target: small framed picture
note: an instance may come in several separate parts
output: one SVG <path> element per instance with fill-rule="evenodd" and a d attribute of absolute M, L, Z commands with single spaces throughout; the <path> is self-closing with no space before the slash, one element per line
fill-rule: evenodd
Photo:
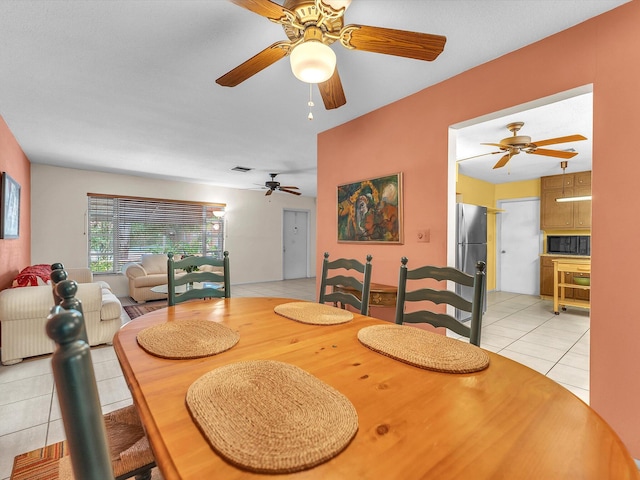
<path fill-rule="evenodd" d="M 20 204 L 20 194 L 21 188 L 19 184 L 5 172 L 2 175 L 0 215 L 1 215 L 0 224 L 0 238 L 5 239 L 15 239 L 19 238 Z"/>

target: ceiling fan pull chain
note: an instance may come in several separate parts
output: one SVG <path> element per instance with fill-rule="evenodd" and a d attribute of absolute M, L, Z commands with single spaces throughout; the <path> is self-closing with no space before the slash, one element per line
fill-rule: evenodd
<path fill-rule="evenodd" d="M 311 109 L 314 105 L 314 103 L 312 99 L 312 85 L 313 84 L 309 83 L 309 99 L 308 103 L 309 109 L 309 113 L 307 118 L 310 120 L 313 120 L 313 115 Z"/>

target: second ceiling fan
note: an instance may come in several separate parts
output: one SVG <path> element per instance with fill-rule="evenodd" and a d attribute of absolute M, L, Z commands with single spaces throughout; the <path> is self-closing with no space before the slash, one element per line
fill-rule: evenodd
<path fill-rule="evenodd" d="M 518 135 L 519 130 L 523 127 L 524 122 L 514 122 L 507 125 L 507 127 L 514 135 L 503 139 L 498 143 L 482 143 L 482 145 L 489 145 L 499 147 L 499 151 L 490 153 L 490 154 L 501 153 L 505 153 L 494 166 L 493 169 L 504 167 L 514 155 L 524 152 L 530 154 L 540 155 L 566 159 L 574 157 L 579 152 L 560 150 L 544 149 L 539 147 L 556 144 L 586 140 L 584 136 L 577 134 L 543 140 L 532 141 L 530 136 Z"/>
<path fill-rule="evenodd" d="M 282 25 L 288 41 L 278 41 L 222 76 L 216 80 L 219 85 L 233 87 L 237 85 L 286 56 L 290 56 L 292 69 L 297 78 L 308 83 L 317 83 L 326 109 L 334 109 L 346 104 L 346 99 L 335 62 L 335 54 L 329 46 L 337 41 L 347 49 L 380 53 L 427 61 L 435 60 L 444 48 L 446 37 L 437 35 L 362 25 L 344 25 L 343 15 L 351 0 L 285 0 L 283 6 L 269 0 L 229 0 L 235 4 Z M 306 75 L 317 75 L 314 79 Z"/>
<path fill-rule="evenodd" d="M 301 193 L 297 191 L 299 188 L 295 186 L 282 186 L 279 182 L 274 179 L 279 174 L 275 173 L 270 173 L 271 180 L 266 182 L 264 187 L 268 189 L 264 196 L 270 196 L 274 191 L 278 190 L 279 191 L 296 195 L 301 195 Z"/>

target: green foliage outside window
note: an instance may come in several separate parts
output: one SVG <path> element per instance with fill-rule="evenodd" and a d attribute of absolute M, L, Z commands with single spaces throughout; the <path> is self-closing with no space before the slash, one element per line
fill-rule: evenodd
<path fill-rule="evenodd" d="M 118 273 L 126 263 L 139 261 L 143 254 L 172 252 L 187 255 L 197 255 L 220 256 L 223 250 L 224 222 L 213 215 L 213 211 L 222 209 L 218 206 L 153 200 L 89 196 L 89 259 L 90 267 L 93 272 Z"/>

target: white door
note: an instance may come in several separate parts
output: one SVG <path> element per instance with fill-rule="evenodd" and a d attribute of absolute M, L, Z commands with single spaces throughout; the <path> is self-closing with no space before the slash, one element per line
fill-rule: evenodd
<path fill-rule="evenodd" d="M 308 212 L 304 211 L 284 210 L 283 215 L 283 279 L 307 278 L 308 252 Z"/>
<path fill-rule="evenodd" d="M 540 221 L 539 215 L 540 207 L 540 202 L 538 198 L 498 202 L 498 208 L 505 211 L 498 214 L 499 240 L 497 260 L 498 264 L 498 270 L 497 286 L 500 291 L 534 295 L 539 295 L 539 286 L 541 242 Z"/>

